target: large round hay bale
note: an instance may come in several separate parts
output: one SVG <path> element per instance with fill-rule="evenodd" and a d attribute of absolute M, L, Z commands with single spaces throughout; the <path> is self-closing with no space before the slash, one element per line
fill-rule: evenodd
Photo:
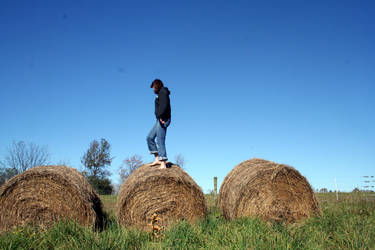
<path fill-rule="evenodd" d="M 309 217 L 314 214 L 320 213 L 318 203 L 311 187 L 307 180 L 296 170 L 289 166 L 261 159 L 254 158 L 243 162 L 236 166 L 225 178 L 221 186 L 218 199 L 218 203 L 226 219 L 232 219 L 240 217 L 259 217 L 267 220 L 276 221 L 282 221 L 292 223 L 300 219 Z"/>
<path fill-rule="evenodd" d="M 8 230 L 26 224 L 30 224 L 45 227 L 60 219 L 73 219 L 83 225 L 101 227 L 103 223 L 103 216 L 102 205 L 99 197 L 82 174 L 76 170 L 65 166 L 40 166 L 28 170 L 12 178 L 2 186 L 0 188 L 0 231 Z"/>
<path fill-rule="evenodd" d="M 205 218 L 207 211 L 204 194 L 201 189 L 188 174 L 177 165 L 173 165 L 166 169 L 160 169 L 146 165 L 143 165 L 133 172 L 126 180 L 121 187 L 118 197 L 117 207 L 118 223 L 128 227 L 134 227 L 145 230 L 159 229 L 165 227 L 178 220 L 185 220 L 192 222 L 199 218 Z"/>

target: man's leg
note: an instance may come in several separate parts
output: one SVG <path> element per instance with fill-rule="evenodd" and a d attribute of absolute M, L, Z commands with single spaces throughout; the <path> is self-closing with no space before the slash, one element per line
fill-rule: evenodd
<path fill-rule="evenodd" d="M 167 155 L 165 143 L 167 130 L 167 126 L 169 125 L 169 122 L 164 126 L 159 123 L 157 127 L 157 133 L 156 131 L 157 136 L 157 140 L 159 152 L 159 156 L 160 166 L 161 169 L 166 168 L 166 161 L 168 160 Z"/>
<path fill-rule="evenodd" d="M 148 147 L 151 154 L 154 154 L 155 157 L 155 161 L 151 164 L 149 165 L 153 166 L 159 164 L 158 151 L 155 141 L 155 139 L 157 135 L 157 131 L 158 121 L 153 127 L 149 133 L 146 139 L 147 141 Z"/>

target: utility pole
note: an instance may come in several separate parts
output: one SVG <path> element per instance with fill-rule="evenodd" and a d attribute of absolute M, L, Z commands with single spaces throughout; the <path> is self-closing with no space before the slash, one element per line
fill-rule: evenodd
<path fill-rule="evenodd" d="M 217 178 L 215 175 L 214 180 L 214 190 L 216 196 L 217 194 Z"/>
<path fill-rule="evenodd" d="M 217 206 L 217 201 L 218 203 L 217 198 L 217 178 L 215 175 L 214 180 L 214 196 L 215 206 Z"/>
<path fill-rule="evenodd" d="M 338 190 L 336 181 L 336 177 L 335 176 L 334 180 L 336 192 L 336 199 L 338 202 Z"/>

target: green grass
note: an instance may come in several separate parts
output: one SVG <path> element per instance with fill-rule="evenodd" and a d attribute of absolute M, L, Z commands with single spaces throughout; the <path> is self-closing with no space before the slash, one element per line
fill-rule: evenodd
<path fill-rule="evenodd" d="M 116 196 L 101 196 L 104 206 L 110 217 L 106 228 L 100 232 L 95 232 L 89 228 L 83 227 L 72 221 L 61 221 L 48 230 L 42 230 L 30 227 L 24 227 L 17 230 L 0 235 L 0 249 L 375 249 L 375 201 L 362 194 L 339 194 L 339 201 L 336 201 L 336 195 L 331 194 L 317 194 L 322 210 L 322 216 L 311 218 L 296 225 L 272 224 L 256 219 L 240 219 L 229 222 L 223 219 L 219 210 L 215 205 L 215 197 L 207 194 L 207 201 L 209 209 L 208 218 L 192 225 L 186 222 L 181 222 L 163 233 L 160 238 L 155 238 L 150 233 L 126 229 L 117 225 L 115 217 L 115 210 Z"/>
<path fill-rule="evenodd" d="M 101 195 L 100 197 L 104 207 L 104 210 L 110 215 L 116 215 L 116 208 L 117 196 L 115 195 Z"/>

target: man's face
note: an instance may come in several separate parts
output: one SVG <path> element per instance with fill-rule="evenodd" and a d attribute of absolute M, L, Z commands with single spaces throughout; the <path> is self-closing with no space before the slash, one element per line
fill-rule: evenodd
<path fill-rule="evenodd" d="M 153 86 L 154 93 L 157 94 L 158 92 L 157 87 L 155 86 Z"/>

